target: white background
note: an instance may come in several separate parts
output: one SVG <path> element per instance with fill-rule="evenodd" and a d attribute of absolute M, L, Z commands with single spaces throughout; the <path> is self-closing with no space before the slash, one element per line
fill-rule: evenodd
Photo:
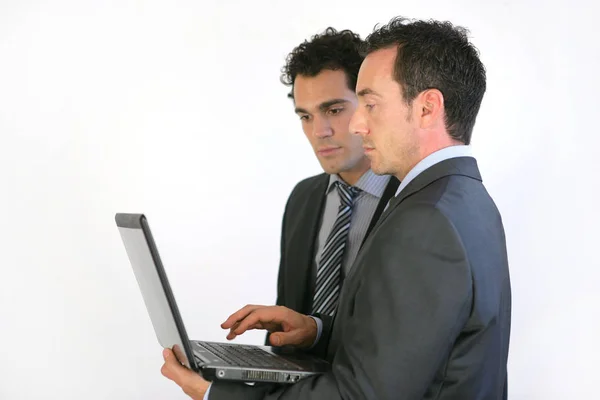
<path fill-rule="evenodd" d="M 488 70 L 488 88 L 476 127 L 473 144 L 486 184 L 503 213 L 509 246 L 514 300 L 509 372 L 510 399 L 590 399 L 597 395 L 600 319 L 599 209 L 597 205 L 599 60 L 597 6 L 579 1 L 430 1 L 426 2 L 272 1 L 69 1 L 0 1 L 0 400 L 37 399 L 185 399 L 181 390 L 160 375 L 161 353 L 113 219 L 115 212 L 144 212 L 148 216 L 191 339 L 225 340 L 219 325 L 231 313 L 247 303 L 268 304 L 274 302 L 281 218 L 286 198 L 296 181 L 320 171 L 278 76 L 287 53 L 301 41 L 328 26 L 353 29 L 363 35 L 398 14 L 419 18 L 447 19 L 469 28 Z M 239 337 L 238 342 L 262 343 L 262 332 Z"/>

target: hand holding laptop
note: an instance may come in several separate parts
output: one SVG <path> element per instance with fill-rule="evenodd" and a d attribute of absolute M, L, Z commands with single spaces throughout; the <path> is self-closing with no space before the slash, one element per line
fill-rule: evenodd
<path fill-rule="evenodd" d="M 230 316 L 220 327 L 231 330 L 226 339 L 231 340 L 249 330 L 256 329 L 263 329 L 273 333 L 269 338 L 274 346 L 282 346 L 289 345 L 301 348 L 309 348 L 314 342 L 317 335 L 317 325 L 314 319 L 281 306 L 269 306 L 247 305 Z M 181 365 L 170 349 L 165 349 L 163 353 L 164 363 L 161 369 L 162 375 L 176 383 L 189 396 L 195 400 L 203 400 L 210 384 L 199 375 Z"/>
<path fill-rule="evenodd" d="M 164 349 L 163 352 L 164 363 L 161 369 L 161 374 L 176 384 L 193 400 L 203 400 L 207 391 L 209 390 L 210 383 L 204 379 L 197 373 L 181 365 L 180 361 L 176 357 L 171 349 Z"/>
<path fill-rule="evenodd" d="M 319 334 L 319 321 L 282 307 L 247 306 L 231 315 L 222 327 L 230 330 L 228 337 L 230 340 L 250 329 L 266 329 L 273 333 L 272 340 L 274 347 L 243 344 L 223 343 L 189 339 L 164 267 L 148 223 L 144 214 L 116 213 L 115 220 L 158 341 L 163 348 L 164 365 L 161 371 L 163 375 L 176 383 L 187 394 L 194 399 L 202 400 L 209 389 L 209 382 L 221 381 L 226 382 L 293 384 L 302 379 L 330 371 L 331 366 L 329 362 L 307 352 L 281 347 L 287 345 L 298 348 L 310 348 Z"/>
<path fill-rule="evenodd" d="M 308 348 L 313 344 L 316 338 L 318 329 L 315 320 L 310 317 L 281 306 L 267 306 L 247 305 L 230 316 L 221 326 L 224 329 L 231 329 L 226 339 L 231 340 L 249 330 L 256 329 L 263 329 L 273 333 L 269 336 L 272 346 L 282 346 L 289 345 L 301 348 Z"/>

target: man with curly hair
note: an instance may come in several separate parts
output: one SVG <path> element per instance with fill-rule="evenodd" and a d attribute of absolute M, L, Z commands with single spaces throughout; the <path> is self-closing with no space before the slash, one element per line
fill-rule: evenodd
<path fill-rule="evenodd" d="M 396 18 L 366 37 L 365 58 L 360 68 L 356 88 L 359 101 L 350 123 L 351 131 L 361 137 L 373 171 L 396 176 L 402 183 L 367 239 L 346 279 L 335 316 L 316 313 L 305 315 L 284 307 L 264 306 L 247 306 L 231 315 L 222 325 L 232 339 L 250 329 L 266 329 L 272 332 L 271 341 L 281 345 L 290 345 L 321 356 L 331 362 L 331 371 L 302 379 L 293 385 L 248 385 L 216 381 L 210 387 L 209 400 L 232 399 L 315 399 L 498 400 L 507 398 L 507 364 L 511 319 L 511 289 L 505 236 L 501 216 L 485 187 L 475 159 L 468 146 L 486 87 L 485 69 L 465 30 L 447 22 L 410 20 Z M 193 398 L 201 400 L 210 385 L 196 374 L 178 365 L 166 349 L 163 374 L 173 380 Z M 322 322 L 322 330 L 318 330 L 317 320 Z"/>
<path fill-rule="evenodd" d="M 358 35 L 349 30 L 337 31 L 331 27 L 296 47 L 288 56 L 281 78 L 282 82 L 292 88 L 290 95 L 306 136 L 325 173 L 305 179 L 296 185 L 287 202 L 282 224 L 281 251 L 276 303 L 304 314 L 320 313 L 331 316 L 336 308 L 343 279 L 348 273 L 363 242 L 399 185 L 395 177 L 375 175 L 370 169 L 369 159 L 365 156 L 361 138 L 349 131 L 349 122 L 357 107 L 356 80 L 363 57 L 360 52 L 362 41 Z"/>

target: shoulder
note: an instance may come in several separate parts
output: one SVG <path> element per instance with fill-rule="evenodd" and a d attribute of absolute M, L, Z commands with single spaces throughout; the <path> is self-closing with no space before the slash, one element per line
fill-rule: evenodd
<path fill-rule="evenodd" d="M 310 202 L 315 200 L 315 194 L 319 192 L 319 187 L 323 188 L 323 194 L 330 176 L 324 172 L 304 179 L 297 183 L 293 188 L 288 197 L 285 208 L 285 215 L 296 213 L 303 206 Z"/>
<path fill-rule="evenodd" d="M 455 220 L 462 210 L 468 203 L 461 193 L 455 189 L 450 177 L 442 177 L 426 185 L 419 190 L 402 199 L 390 212 L 379 230 L 379 234 L 386 247 L 403 247 L 405 252 L 407 246 L 413 248 L 443 248 L 449 246 L 461 248 L 461 240 L 455 225 Z"/>
<path fill-rule="evenodd" d="M 297 183 L 292 191 L 291 196 L 297 193 L 301 193 L 311 189 L 319 185 L 325 184 L 325 182 L 328 182 L 330 175 L 325 173 L 321 173 L 304 179 Z"/>
<path fill-rule="evenodd" d="M 288 199 L 288 203 L 299 200 L 304 200 L 313 193 L 315 189 L 321 187 L 325 188 L 327 183 L 329 180 L 329 175 L 325 173 L 321 173 L 304 179 L 298 182 L 293 188 L 290 194 Z"/>
<path fill-rule="evenodd" d="M 403 241 L 410 240 L 416 240 L 415 244 L 424 245 L 433 240 L 441 236 L 446 237 L 456 235 L 451 216 L 445 210 L 440 208 L 437 202 L 427 198 L 425 201 L 410 201 L 405 204 L 402 204 L 389 215 L 387 226 L 388 234 L 395 238 Z"/>
<path fill-rule="evenodd" d="M 489 206 L 489 197 L 486 193 L 481 182 L 464 176 L 447 176 L 430 183 L 418 191 L 403 199 L 391 212 L 382 228 L 382 235 L 391 239 L 396 245 L 400 244 L 421 247 L 438 247 L 442 249 L 452 246 L 465 250 L 466 242 L 471 241 L 474 236 L 486 236 L 486 230 L 492 229 L 491 223 L 496 216 L 495 209 Z"/>

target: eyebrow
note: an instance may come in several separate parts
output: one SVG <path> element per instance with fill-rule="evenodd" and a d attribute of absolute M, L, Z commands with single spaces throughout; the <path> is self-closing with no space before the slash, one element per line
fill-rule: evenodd
<path fill-rule="evenodd" d="M 339 98 L 337 99 L 332 99 L 324 102 L 319 105 L 319 110 L 323 111 L 334 105 L 342 104 L 347 103 L 350 101 L 348 100 Z M 296 106 L 295 111 L 297 113 L 303 113 L 308 114 L 310 113 L 306 110 L 302 108 Z"/>
<path fill-rule="evenodd" d="M 374 95 L 378 97 L 381 97 L 378 93 L 373 90 L 369 88 L 367 88 L 360 90 L 357 94 L 357 96 L 362 97 L 366 95 Z"/>

